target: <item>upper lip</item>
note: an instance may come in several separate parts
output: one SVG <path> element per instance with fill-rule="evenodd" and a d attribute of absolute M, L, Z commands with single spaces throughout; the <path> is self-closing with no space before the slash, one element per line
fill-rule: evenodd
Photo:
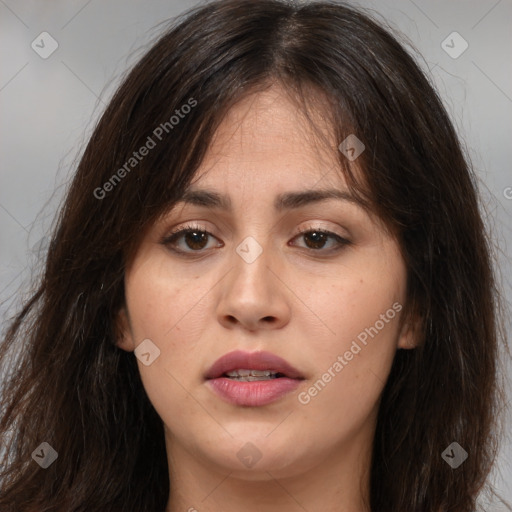
<path fill-rule="evenodd" d="M 269 370 L 277 373 L 281 373 L 290 378 L 300 379 L 304 378 L 299 371 L 281 357 L 266 351 L 248 352 L 237 350 L 228 353 L 221 357 L 210 367 L 205 376 L 206 380 L 221 377 L 224 373 L 240 369 L 255 370 Z"/>

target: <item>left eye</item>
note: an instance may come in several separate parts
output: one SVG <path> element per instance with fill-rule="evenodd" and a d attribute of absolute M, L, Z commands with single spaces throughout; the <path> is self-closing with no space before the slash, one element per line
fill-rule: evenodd
<path fill-rule="evenodd" d="M 172 250 L 176 252 L 187 253 L 200 252 L 207 247 L 210 238 L 215 239 L 212 234 L 202 229 L 195 227 L 185 227 L 167 236 L 162 240 L 162 244 L 167 246 Z M 306 244 L 305 248 L 314 251 L 318 251 L 325 248 L 328 241 L 332 240 L 331 247 L 322 252 L 327 252 L 338 249 L 351 243 L 335 233 L 322 229 L 310 229 L 301 232 L 296 235 L 293 240 L 302 237 Z M 183 240 L 189 250 L 179 247 L 179 240 Z M 218 247 L 223 247 L 222 242 L 219 242 Z"/>
<path fill-rule="evenodd" d="M 321 229 L 311 229 L 309 230 L 300 232 L 295 238 L 301 237 L 305 240 L 309 240 L 310 243 L 306 242 L 307 248 L 313 250 L 324 249 L 326 244 L 327 240 L 332 239 L 334 246 L 331 245 L 330 250 L 334 250 L 343 246 L 349 244 L 349 241 L 343 238 L 335 233 L 325 230 Z"/>

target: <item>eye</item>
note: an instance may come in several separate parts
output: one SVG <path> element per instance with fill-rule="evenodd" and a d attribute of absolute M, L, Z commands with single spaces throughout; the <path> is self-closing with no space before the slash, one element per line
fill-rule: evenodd
<path fill-rule="evenodd" d="M 161 243 L 175 252 L 189 254 L 202 252 L 203 250 L 213 248 L 208 246 L 210 239 L 216 239 L 212 234 L 198 226 L 194 225 L 186 225 L 164 237 Z M 340 249 L 344 246 L 349 245 L 351 242 L 335 233 L 321 228 L 310 228 L 307 230 L 301 231 L 295 236 L 293 240 L 297 239 L 302 237 L 306 242 L 305 248 L 315 252 L 332 252 Z M 325 249 L 328 240 L 332 240 L 329 248 Z M 222 247 L 224 243 L 220 242 L 216 247 Z"/>
<path fill-rule="evenodd" d="M 197 226 L 193 225 L 187 225 L 171 233 L 164 238 L 161 243 L 176 252 L 185 253 L 199 252 L 207 247 L 210 238 L 214 238 L 212 234 Z M 179 246 L 180 238 L 187 247 Z M 220 248 L 223 244 L 221 242 Z M 187 248 L 192 250 L 187 250 Z"/>
<path fill-rule="evenodd" d="M 310 249 L 314 251 L 318 251 L 325 248 L 327 242 L 331 239 L 331 247 L 321 252 L 331 252 L 340 249 L 344 246 L 349 245 L 351 242 L 335 233 L 319 228 L 309 228 L 308 230 L 300 231 L 298 235 L 293 239 L 300 238 L 306 241 L 306 249 Z"/>

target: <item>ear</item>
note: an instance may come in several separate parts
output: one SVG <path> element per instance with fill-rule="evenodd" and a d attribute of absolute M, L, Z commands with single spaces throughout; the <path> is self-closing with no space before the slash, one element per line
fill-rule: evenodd
<path fill-rule="evenodd" d="M 423 320 L 420 314 L 415 313 L 407 315 L 401 326 L 398 342 L 397 349 L 411 349 L 416 348 L 423 343 L 423 336 L 422 332 Z"/>
<path fill-rule="evenodd" d="M 116 339 L 115 344 L 120 348 L 129 352 L 134 351 L 135 347 L 133 339 L 128 313 L 124 305 L 117 314 L 115 321 L 115 335 Z"/>

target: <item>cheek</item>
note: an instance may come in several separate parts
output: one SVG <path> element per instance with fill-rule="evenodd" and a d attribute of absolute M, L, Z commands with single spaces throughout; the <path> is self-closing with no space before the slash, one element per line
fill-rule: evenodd
<path fill-rule="evenodd" d="M 322 336 L 318 336 L 317 329 L 309 330 L 311 356 L 316 360 L 316 368 L 320 376 L 325 374 L 325 380 L 329 382 L 329 387 L 336 387 L 336 382 L 353 396 L 357 394 L 372 382 L 383 386 L 388 374 L 397 346 L 399 335 L 399 322 L 403 298 L 386 287 L 381 289 L 358 281 L 357 286 L 350 287 L 349 283 L 344 283 L 340 288 L 333 286 L 330 293 L 325 296 L 323 309 L 317 309 L 322 312 L 322 319 L 325 325 Z M 333 372 L 337 377 L 332 377 Z"/>
<path fill-rule="evenodd" d="M 137 360 L 140 376 L 146 393 L 165 425 L 178 429 L 179 425 L 175 424 L 181 416 L 176 413 L 185 413 L 192 420 L 198 415 L 197 422 L 201 420 L 197 405 L 187 390 L 191 374 L 197 373 L 197 361 L 201 360 L 200 346 L 196 343 L 201 322 L 196 322 L 204 312 L 204 308 L 198 299 L 204 294 L 196 286 L 184 283 L 175 275 L 163 270 L 157 259 L 150 263 L 133 268 L 126 280 L 126 302 L 130 313 L 131 335 L 135 347 L 144 339 L 150 339 L 158 348 L 159 354 L 149 366 Z"/>
<path fill-rule="evenodd" d="M 204 309 L 200 298 L 207 292 L 202 290 L 206 285 L 199 277 L 186 279 L 175 273 L 164 257 L 158 255 L 145 259 L 143 263 L 132 269 L 126 279 L 126 299 L 134 338 L 147 337 L 154 337 L 161 345 L 171 348 L 176 348 L 182 346 L 181 337 L 187 335 L 190 327 L 196 326 L 197 322 L 189 320 L 200 316 Z"/>
<path fill-rule="evenodd" d="M 208 293 L 215 284 L 198 275 L 180 275 L 173 271 L 166 258 L 154 253 L 131 269 L 125 283 L 127 307 L 130 315 L 131 333 L 135 347 L 144 339 L 150 339 L 158 347 L 160 354 L 149 367 L 138 361 L 139 370 L 148 395 L 159 394 L 164 385 L 169 403 L 173 401 L 179 404 L 179 400 L 187 399 L 187 394 L 182 394 L 183 388 L 180 384 L 199 381 L 198 362 L 204 360 L 204 348 L 200 343 L 211 319 L 211 306 Z"/>
<path fill-rule="evenodd" d="M 374 423 L 378 409 L 379 400 L 389 373 L 396 350 L 397 328 L 397 315 L 379 330 L 381 320 L 376 321 L 372 313 L 356 317 L 340 316 L 336 326 L 338 334 L 336 341 L 327 344 L 323 347 L 316 346 L 310 355 L 315 358 L 315 366 L 317 370 L 308 383 L 308 386 L 297 395 L 297 399 L 301 421 L 308 424 L 308 432 L 315 431 L 322 432 L 322 439 L 317 441 L 319 445 L 330 446 L 341 439 L 350 440 L 369 430 L 365 427 Z M 301 442 L 308 443 L 307 433 Z M 395 312 L 390 304 L 387 311 Z"/>
<path fill-rule="evenodd" d="M 390 371 L 398 343 L 400 313 L 404 306 L 406 269 L 401 260 L 392 251 L 387 258 L 381 253 L 379 258 L 360 259 L 344 267 L 342 272 L 332 278 L 331 282 L 321 294 L 310 285 L 311 309 L 319 314 L 314 324 L 321 327 L 308 331 L 308 338 L 313 341 L 309 348 L 311 357 L 315 362 L 316 372 L 311 385 L 298 399 L 307 412 L 307 417 L 317 422 L 320 429 L 328 410 L 329 421 L 327 425 L 332 425 L 334 435 L 342 424 L 348 429 L 360 427 L 375 408 Z"/>
<path fill-rule="evenodd" d="M 401 258 L 393 251 L 393 247 L 381 247 L 363 254 L 354 254 L 353 258 L 347 258 L 345 265 L 339 267 L 329 275 L 319 278 L 303 279 L 296 285 L 302 288 L 300 295 L 307 297 L 308 311 L 304 308 L 305 316 L 304 327 L 314 328 L 327 351 L 348 349 L 352 340 L 362 333 L 362 339 L 366 329 L 371 329 L 377 322 L 377 329 L 387 341 L 378 345 L 389 345 L 389 341 L 397 337 L 399 313 L 396 309 L 402 309 L 405 299 L 406 270 Z M 399 307 L 392 307 L 397 302 Z"/>

